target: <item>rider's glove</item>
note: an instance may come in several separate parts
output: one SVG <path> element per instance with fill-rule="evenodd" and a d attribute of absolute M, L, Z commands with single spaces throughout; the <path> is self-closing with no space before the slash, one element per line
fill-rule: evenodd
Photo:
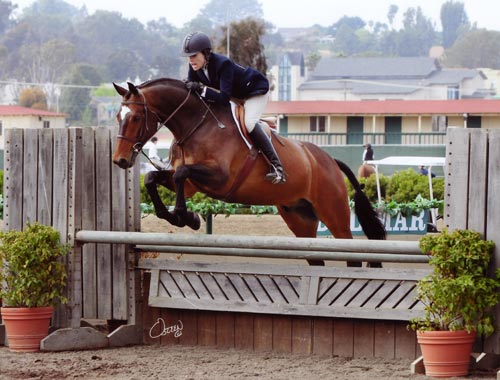
<path fill-rule="evenodd" d="M 194 81 L 187 81 L 186 83 L 186 87 L 189 91 L 193 92 L 195 91 L 200 94 L 203 92 L 204 85 L 202 83 Z"/>

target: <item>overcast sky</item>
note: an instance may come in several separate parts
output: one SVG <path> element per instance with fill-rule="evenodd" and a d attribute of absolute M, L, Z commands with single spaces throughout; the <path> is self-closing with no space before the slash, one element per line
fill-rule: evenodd
<path fill-rule="evenodd" d="M 365 21 L 378 21 L 387 23 L 387 11 L 392 3 L 399 7 L 399 20 L 406 8 L 420 6 L 426 16 L 434 20 L 437 29 L 441 29 L 440 20 L 440 9 L 445 0 L 411 0 L 407 1 L 389 0 L 295 0 L 259 0 L 264 12 L 264 19 L 271 22 L 278 27 L 306 27 L 318 24 L 325 26 L 331 25 L 344 15 L 361 17 Z M 165 17 L 168 22 L 178 27 L 196 17 L 205 4 L 210 0 L 146 0 L 134 1 L 112 0 L 65 0 L 71 4 L 80 7 L 85 4 L 90 15 L 98 9 L 120 12 L 126 18 L 136 18 L 145 23 L 150 20 Z M 470 21 L 477 22 L 478 27 L 494 30 L 500 30 L 500 0 L 462 0 Z M 10 0 L 21 9 L 31 4 L 34 0 Z"/>

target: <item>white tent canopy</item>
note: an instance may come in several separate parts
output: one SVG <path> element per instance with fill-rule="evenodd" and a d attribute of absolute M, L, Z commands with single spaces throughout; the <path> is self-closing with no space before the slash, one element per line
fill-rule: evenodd
<path fill-rule="evenodd" d="M 390 156 L 379 160 L 373 160 L 367 161 L 367 163 L 375 166 L 382 165 L 408 166 L 430 166 L 428 167 L 437 166 L 444 166 L 445 162 L 445 157 L 431 157 L 409 156 Z"/>
<path fill-rule="evenodd" d="M 427 173 L 429 184 L 430 200 L 433 200 L 432 173 L 432 166 L 439 166 L 444 167 L 445 163 L 445 157 L 408 156 L 390 156 L 379 160 L 372 160 L 366 161 L 366 163 L 374 166 L 376 175 L 377 187 L 377 193 L 379 204 L 381 201 L 381 196 L 379 176 L 378 165 L 408 166 L 425 166 L 428 170 L 428 175 Z M 436 217 L 435 212 L 431 212 L 432 218 L 432 222 L 436 223 Z"/>

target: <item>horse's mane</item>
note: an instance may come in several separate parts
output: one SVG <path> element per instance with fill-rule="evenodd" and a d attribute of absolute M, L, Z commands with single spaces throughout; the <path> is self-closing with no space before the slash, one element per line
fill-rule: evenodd
<path fill-rule="evenodd" d="M 152 79 L 144 82 L 136 86 L 137 88 L 141 89 L 160 84 L 170 84 L 173 86 L 179 87 L 184 86 L 183 82 L 177 79 L 171 78 L 155 78 L 157 79 Z"/>

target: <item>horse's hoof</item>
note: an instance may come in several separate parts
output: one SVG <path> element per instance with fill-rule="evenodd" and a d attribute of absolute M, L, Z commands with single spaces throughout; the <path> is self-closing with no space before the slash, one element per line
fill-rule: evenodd
<path fill-rule="evenodd" d="M 167 219 L 169 215 L 168 211 L 166 210 L 164 211 L 158 211 L 157 210 L 156 215 L 158 218 L 167 220 Z"/>
<path fill-rule="evenodd" d="M 189 222 L 188 225 L 188 226 L 194 230 L 198 230 L 199 229 L 201 225 L 201 221 L 199 215 L 195 213 L 191 213 L 191 212 L 189 213 L 191 217 Z"/>

